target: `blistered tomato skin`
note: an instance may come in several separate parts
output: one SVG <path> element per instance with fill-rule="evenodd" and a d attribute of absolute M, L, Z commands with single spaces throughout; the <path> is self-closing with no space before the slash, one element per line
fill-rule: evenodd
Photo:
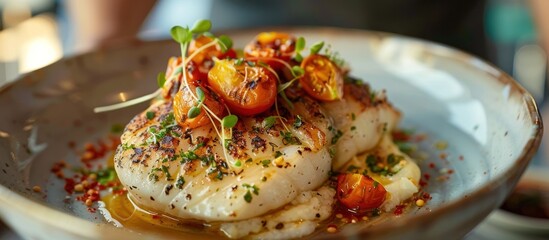
<path fill-rule="evenodd" d="M 189 118 L 188 115 L 189 109 L 196 105 L 197 101 L 193 97 L 187 87 L 182 87 L 184 88 L 176 93 L 173 104 L 174 116 L 178 124 L 183 127 L 187 127 L 191 129 L 211 124 L 210 118 L 206 115 L 206 111 L 205 107 L 202 107 L 199 115 L 193 118 Z M 204 105 L 210 109 L 213 113 L 219 117 L 223 116 L 225 109 L 222 103 L 213 94 L 213 93 L 204 87 L 201 87 L 205 94 Z M 196 95 L 196 86 L 190 85 L 189 86 Z"/>
<path fill-rule="evenodd" d="M 332 101 L 340 99 L 343 97 L 343 81 L 344 83 L 343 75 L 340 68 L 332 61 L 327 57 L 323 55 L 314 54 L 305 58 L 301 64 L 302 69 L 304 70 L 304 74 L 300 79 L 300 83 L 303 88 L 309 95 L 318 100 L 325 101 Z"/>
<path fill-rule="evenodd" d="M 216 62 L 214 66 L 208 74 L 208 83 L 212 88 L 224 101 L 232 112 L 242 116 L 251 116 L 263 112 L 271 107 L 276 99 L 277 91 L 277 83 L 276 76 L 266 68 L 258 65 L 251 65 L 246 62 L 239 63 L 235 60 L 221 60 Z"/>
<path fill-rule="evenodd" d="M 272 67 L 276 69 L 281 67 L 283 65 L 279 62 L 275 61 L 270 61 L 267 59 L 278 59 L 287 62 L 290 60 L 294 53 L 295 49 L 296 38 L 290 34 L 278 32 L 265 32 L 258 34 L 254 40 L 245 46 L 244 53 L 247 58 L 256 58 L 261 59 Z"/>
<path fill-rule="evenodd" d="M 191 41 L 189 45 L 188 56 L 192 56 L 191 61 L 195 63 L 199 74 L 201 74 L 200 78 L 206 80 L 208 71 L 213 67 L 213 58 L 221 59 L 230 58 L 236 58 L 236 53 L 233 49 L 229 49 L 225 52 L 222 51 L 220 46 L 217 44 L 208 47 L 204 49 L 199 49 L 214 40 L 209 37 L 205 36 L 201 36 Z"/>
<path fill-rule="evenodd" d="M 181 89 L 178 89 L 174 97 L 173 104 L 174 116 L 178 124 L 183 127 L 194 128 L 211 124 L 210 120 L 206 114 L 206 110 L 204 106 L 208 107 L 213 113 L 219 117 L 223 116 L 225 109 L 221 100 L 209 89 L 203 84 L 201 84 L 201 81 L 196 73 L 194 75 L 192 71 L 186 70 L 187 78 L 187 85 L 183 81 L 179 84 L 183 85 Z M 191 90 L 195 97 L 197 87 L 201 88 L 205 96 L 202 108 L 199 115 L 194 118 L 188 118 L 188 112 L 193 106 L 197 106 L 197 101 L 191 94 Z M 191 61 L 190 66 L 194 65 Z"/>
<path fill-rule="evenodd" d="M 343 173 L 338 176 L 337 183 L 337 193 L 336 193 L 338 201 L 344 206 L 350 210 L 358 212 L 363 212 L 379 208 L 385 200 L 386 196 L 386 191 L 384 187 L 368 176 L 360 174 L 347 173 Z"/>

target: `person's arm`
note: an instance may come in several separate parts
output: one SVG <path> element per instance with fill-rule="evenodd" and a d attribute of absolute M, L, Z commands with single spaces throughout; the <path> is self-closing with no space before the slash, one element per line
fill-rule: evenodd
<path fill-rule="evenodd" d="M 154 0 L 142 0 L 138 1 L 130 0 L 70 0 L 66 1 L 69 18 L 73 25 L 73 31 L 75 34 L 75 47 L 77 51 L 84 51 L 92 48 L 135 38 L 140 28 L 156 1 Z"/>

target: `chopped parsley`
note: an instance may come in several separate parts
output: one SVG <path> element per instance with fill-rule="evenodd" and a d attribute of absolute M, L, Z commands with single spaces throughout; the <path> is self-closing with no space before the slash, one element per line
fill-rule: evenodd
<path fill-rule="evenodd" d="M 251 202 L 253 197 L 252 196 L 251 192 L 248 190 L 244 196 L 244 200 L 249 203 Z"/>
<path fill-rule="evenodd" d="M 161 169 L 164 174 L 166 177 L 166 179 L 167 181 L 171 181 L 172 180 L 171 177 L 171 173 L 170 175 L 169 170 L 167 166 L 163 165 L 162 165 Z"/>
<path fill-rule="evenodd" d="M 265 167 L 269 167 L 270 163 L 271 165 L 271 160 L 267 159 L 265 160 L 264 160 L 261 162 L 264 168 Z"/>
<path fill-rule="evenodd" d="M 390 176 L 395 174 L 396 172 L 391 171 L 391 169 L 403 159 L 403 156 L 396 155 L 392 154 L 389 154 L 386 159 L 385 164 L 383 164 L 383 161 L 377 157 L 373 155 L 368 155 L 365 161 L 369 169 L 372 173 L 376 173 L 385 176 L 389 175 Z"/>
<path fill-rule="evenodd" d="M 105 169 L 99 170 L 96 172 L 95 173 L 97 176 L 97 183 L 98 181 L 101 185 L 105 185 L 112 181 L 116 180 L 117 175 L 115 169 L 111 167 Z"/>
<path fill-rule="evenodd" d="M 146 114 L 147 119 L 150 120 L 154 119 L 155 115 L 155 112 L 151 111 L 147 111 Z"/>
<path fill-rule="evenodd" d="M 148 177 L 149 181 L 152 181 L 157 182 L 159 179 L 158 175 L 155 175 L 157 174 L 151 172 Z"/>
<path fill-rule="evenodd" d="M 293 124 L 294 127 L 297 128 L 301 127 L 303 124 L 303 122 L 300 116 L 298 115 L 296 115 L 296 118 Z"/>
<path fill-rule="evenodd" d="M 257 186 L 253 185 L 250 185 L 245 183 L 241 186 L 247 189 L 246 193 L 244 196 L 244 200 L 249 203 L 251 202 L 253 197 L 252 193 L 256 195 L 260 194 L 259 193 L 259 189 Z"/>
<path fill-rule="evenodd" d="M 347 172 L 354 173 L 358 173 L 359 167 L 352 165 L 351 165 L 347 168 Z"/>
<path fill-rule="evenodd" d="M 301 144 L 300 140 L 296 137 L 290 132 L 288 132 L 280 131 L 280 135 L 284 138 L 282 140 L 283 144 L 288 145 L 297 145 Z"/>
<path fill-rule="evenodd" d="M 336 144 L 339 139 L 343 134 L 344 133 L 339 130 L 338 129 L 335 133 L 335 134 L 331 141 L 331 144 Z"/>
<path fill-rule="evenodd" d="M 263 128 L 268 129 L 269 129 L 274 126 L 274 125 L 276 121 L 276 116 L 268 116 L 270 117 L 266 117 L 262 122 L 262 124 Z"/>
<path fill-rule="evenodd" d="M 185 184 L 185 178 L 184 180 L 183 176 L 179 176 L 177 180 L 175 185 L 178 189 L 182 189 L 184 184 Z"/>
<path fill-rule="evenodd" d="M 179 135 L 171 131 L 173 127 L 177 126 L 173 113 L 169 113 L 161 122 L 159 126 L 150 126 L 147 130 L 150 136 L 149 137 L 146 141 L 149 144 L 156 144 L 169 134 L 172 135 Z"/>

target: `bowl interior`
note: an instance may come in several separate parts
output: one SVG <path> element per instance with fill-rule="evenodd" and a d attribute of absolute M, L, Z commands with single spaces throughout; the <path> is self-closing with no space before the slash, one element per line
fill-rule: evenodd
<path fill-rule="evenodd" d="M 403 127 L 412 129 L 428 137 L 418 145 L 423 157 L 419 164 L 423 173 L 430 176 L 424 189 L 433 197 L 424 208 L 414 209 L 399 217 L 390 216 L 391 221 L 377 227 L 384 229 L 406 226 L 405 222 L 427 223 L 436 216 L 441 223 L 458 213 L 460 207 L 464 207 L 463 223 L 433 231 L 433 235 L 448 229 L 463 235 L 501 203 L 512 188 L 539 144 L 541 129 L 541 122 L 535 105 L 528 93 L 505 74 L 474 57 L 439 45 L 408 38 L 385 34 L 360 31 L 329 29 L 285 29 L 306 38 L 309 43 L 324 40 L 351 66 L 351 74 L 368 82 L 377 90 L 386 89 L 391 102 L 404 113 Z M 89 222 L 105 223 L 100 213 L 90 214 L 83 205 L 65 197 L 64 182 L 58 179 L 49 171 L 55 161 L 64 160 L 75 166 L 79 165 L 77 153 L 87 142 L 95 142 L 108 136 L 113 125 L 126 123 L 136 114 L 145 109 L 146 103 L 113 112 L 93 114 L 94 107 L 134 98 L 152 92 L 156 87 L 156 74 L 164 69 L 169 56 L 179 55 L 178 45 L 169 41 L 128 44 L 121 48 L 99 51 L 63 60 L 45 68 L 29 74 L 13 84 L 3 87 L 0 91 L 0 108 L 4 113 L 0 122 L 0 212 L 5 216 L 12 214 L 26 215 L 30 219 L 37 219 L 31 208 L 39 212 L 60 214 L 61 218 L 89 228 L 96 227 Z M 230 34 L 236 46 L 243 47 L 259 31 L 240 31 Z M 354 225 L 338 234 L 351 235 L 362 231 L 366 226 Z M 43 187 L 40 193 L 31 191 L 34 185 Z M 9 224 L 18 230 L 18 224 L 5 217 Z M 436 147 L 441 141 L 449 143 L 447 148 Z M 68 227 L 58 224 L 59 229 L 66 231 Z M 482 204 L 472 206 L 477 200 L 483 200 Z M 369 232 L 375 232 L 376 228 L 367 227 Z"/>

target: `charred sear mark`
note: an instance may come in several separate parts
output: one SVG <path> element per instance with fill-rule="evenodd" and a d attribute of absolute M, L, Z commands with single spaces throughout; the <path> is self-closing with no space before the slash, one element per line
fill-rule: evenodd
<path fill-rule="evenodd" d="M 182 166 L 185 173 L 192 173 L 196 171 L 198 166 L 199 166 L 199 162 L 197 161 L 191 161 L 184 163 Z"/>
<path fill-rule="evenodd" d="M 166 186 L 164 192 L 166 195 L 169 195 L 170 191 L 172 190 L 173 186 L 174 185 L 170 184 Z"/>
<path fill-rule="evenodd" d="M 148 120 L 145 115 L 146 114 L 140 114 L 136 116 L 127 124 L 127 125 L 124 131 L 134 132 L 146 126 L 148 121 Z"/>
<path fill-rule="evenodd" d="M 370 86 L 365 83 L 360 85 L 352 84 L 348 84 L 344 85 L 344 90 L 346 93 L 350 93 L 350 96 L 354 98 L 357 102 L 361 103 L 361 106 L 364 108 L 371 106 L 373 104 L 371 101 L 372 97 L 370 89 Z"/>
<path fill-rule="evenodd" d="M 252 138 L 251 142 L 253 149 L 251 150 L 255 153 L 260 152 L 258 151 L 264 152 L 266 149 L 266 141 L 260 137 L 258 136 L 254 136 L 256 137 Z"/>
<path fill-rule="evenodd" d="M 131 158 L 132 163 L 137 163 L 141 162 L 143 155 L 144 152 L 142 148 L 135 148 L 133 149 L 134 153 L 130 155 L 130 160 Z"/>
<path fill-rule="evenodd" d="M 230 155 L 236 158 L 243 158 L 247 157 L 246 148 L 246 138 L 244 134 L 246 130 L 240 122 L 233 128 L 233 132 L 232 137 L 229 141 L 225 143 L 228 151 Z"/>

